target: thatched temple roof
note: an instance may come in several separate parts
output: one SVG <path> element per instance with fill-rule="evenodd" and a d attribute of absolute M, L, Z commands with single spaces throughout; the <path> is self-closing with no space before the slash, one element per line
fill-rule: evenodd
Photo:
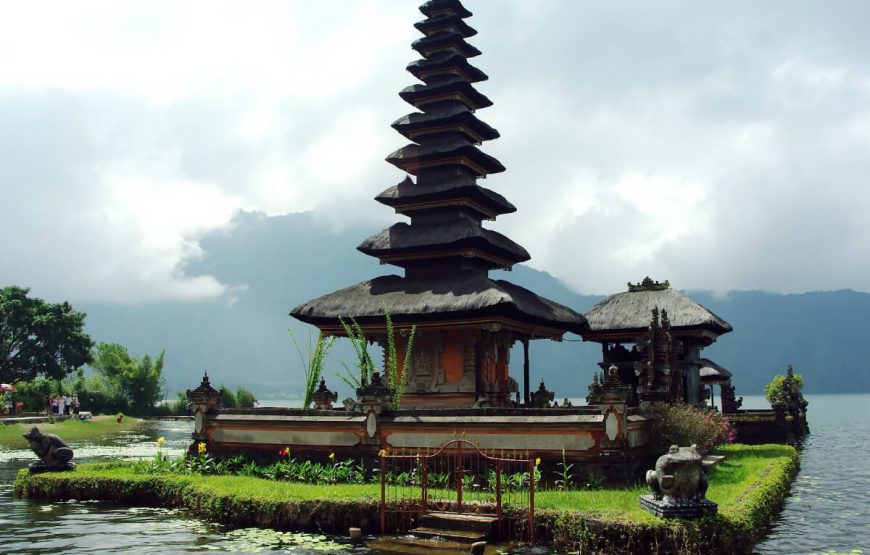
<path fill-rule="evenodd" d="M 398 223 L 368 238 L 357 247 L 361 252 L 373 256 L 399 255 L 403 253 L 413 253 L 423 249 L 435 251 L 462 248 L 479 248 L 485 252 L 497 255 L 510 263 L 517 263 L 529 260 L 530 256 L 524 248 L 507 237 L 497 232 L 483 228 L 467 218 L 458 218 L 445 224 L 417 224 L 413 226 L 403 222 Z"/>
<path fill-rule="evenodd" d="M 394 321 L 415 323 L 481 319 L 492 317 L 501 317 L 520 322 L 565 330 L 580 334 L 588 329 L 585 317 L 569 308 L 541 297 L 526 289 L 503 280 L 493 280 L 479 272 L 453 272 L 447 275 L 411 279 L 393 275 L 378 277 L 309 301 L 293 309 L 291 315 L 302 321 L 319 326 L 352 316 L 360 323 L 383 323 L 385 306 L 389 311 Z"/>
<path fill-rule="evenodd" d="M 732 331 L 731 325 L 708 309 L 674 289 L 663 288 L 655 290 L 641 290 L 623 292 L 611 296 L 591 307 L 585 314 L 593 336 L 597 333 L 639 333 L 647 329 L 650 323 L 652 309 L 666 310 L 673 332 L 693 328 L 709 331 L 717 335 Z"/>
<path fill-rule="evenodd" d="M 723 367 L 707 358 L 702 358 L 698 360 L 702 365 L 699 372 L 700 374 L 701 383 L 706 384 L 717 384 L 726 382 L 731 379 L 732 373 Z"/>
<path fill-rule="evenodd" d="M 415 184 L 407 176 L 402 182 L 386 189 L 374 199 L 383 204 L 402 210 L 404 206 L 428 202 L 439 201 L 447 197 L 457 199 L 467 198 L 489 212 L 490 217 L 497 215 L 516 212 L 516 207 L 499 194 L 467 180 L 446 180 L 428 185 Z"/>

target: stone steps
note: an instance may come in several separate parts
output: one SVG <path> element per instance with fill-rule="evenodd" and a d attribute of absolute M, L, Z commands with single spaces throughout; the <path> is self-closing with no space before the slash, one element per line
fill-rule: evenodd
<path fill-rule="evenodd" d="M 396 538 L 381 538 L 366 542 L 366 547 L 375 550 L 379 553 L 385 553 L 407 555 L 443 555 L 466 554 L 470 553 L 471 545 L 467 543 L 458 543 L 441 540 L 425 539 L 414 537 L 398 537 Z M 487 546 L 485 553 L 489 555 L 493 555 L 498 552 L 493 546 Z"/>
<path fill-rule="evenodd" d="M 488 536 L 492 531 L 494 525 L 497 521 L 497 518 L 493 516 L 487 516 L 470 513 L 434 512 L 430 512 L 420 517 L 420 527 L 448 530 L 475 532 Z"/>
<path fill-rule="evenodd" d="M 463 544 L 467 550 L 467 544 L 471 544 L 480 541 L 485 541 L 488 535 L 474 531 L 456 530 L 427 527 L 419 527 L 410 531 L 415 537 L 427 539 L 436 539 L 451 543 Z"/>

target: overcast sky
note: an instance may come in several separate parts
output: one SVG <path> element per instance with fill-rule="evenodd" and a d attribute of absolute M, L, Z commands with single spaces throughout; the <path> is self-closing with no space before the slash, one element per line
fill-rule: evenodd
<path fill-rule="evenodd" d="M 482 148 L 509 168 L 482 183 L 508 197 L 520 210 L 489 225 L 524 245 L 532 255 L 531 266 L 548 271 L 580 293 L 613 293 L 648 275 L 684 289 L 798 291 L 847 288 L 870 292 L 870 37 L 870 2 L 590 2 L 575 0 L 466 0 L 479 35 L 469 40 L 484 52 L 472 62 L 491 76 L 477 87 L 496 104 L 477 114 L 503 134 Z M 420 35 L 411 25 L 422 17 L 414 0 L 230 2 L 81 1 L 73 2 L 2 2 L 0 13 L 0 285 L 28 285 L 40 296 L 78 301 L 138 302 L 226 298 L 231 287 L 208 275 L 187 275 L 184 263 L 202 254 L 198 238 L 228 226 L 237 210 L 258 210 L 272 215 L 314 210 L 323 233 L 358 224 L 370 234 L 400 219 L 371 197 L 405 177 L 382 159 L 407 141 L 388 126 L 411 109 L 396 93 L 416 81 L 403 67 L 417 57 L 409 44 Z"/>

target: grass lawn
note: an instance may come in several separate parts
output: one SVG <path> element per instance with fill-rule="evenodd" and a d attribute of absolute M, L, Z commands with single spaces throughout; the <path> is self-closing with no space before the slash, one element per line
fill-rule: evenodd
<path fill-rule="evenodd" d="M 67 442 L 81 440 L 97 438 L 133 428 L 139 423 L 138 419 L 125 416 L 121 423 L 116 423 L 115 416 L 109 415 L 93 417 L 90 421 L 84 422 L 74 419 L 59 421 L 52 423 L 0 425 L 0 448 L 25 448 L 29 445 L 22 435 L 35 425 L 45 433 L 49 433 L 57 435 Z"/>
<path fill-rule="evenodd" d="M 380 496 L 380 484 L 359 484 L 315 485 L 303 483 L 276 481 L 244 476 L 226 475 L 213 476 L 170 474 L 138 474 L 129 463 L 81 464 L 74 473 L 53 475 L 50 479 L 69 480 L 100 480 L 145 481 L 157 478 L 171 482 L 180 482 L 195 489 L 207 490 L 212 495 L 227 495 L 239 498 L 279 501 L 291 499 L 302 502 L 324 500 L 378 500 Z M 794 457 L 794 448 L 782 445 L 766 445 L 760 446 L 732 445 L 717 451 L 727 456 L 726 460 L 709 471 L 708 476 L 710 484 L 707 497 L 719 504 L 720 515 L 739 512 L 749 493 L 769 474 Z M 536 509 L 550 509 L 558 511 L 587 512 L 621 521 L 655 522 L 660 520 L 641 509 L 638 504 L 638 495 L 648 492 L 646 486 L 636 486 L 631 488 L 569 491 L 537 491 L 535 497 Z M 118 429 L 113 420 L 107 429 Z M 75 426 L 88 427 L 75 423 L 69 423 Z"/>
<path fill-rule="evenodd" d="M 730 445 L 719 449 L 716 454 L 726 455 L 726 460 L 708 471 L 709 488 L 705 497 L 719 504 L 719 512 L 725 516 L 738 514 L 742 511 L 746 497 L 762 479 L 794 456 L 794 449 L 788 446 L 771 444 L 758 446 L 742 445 Z M 535 501 L 536 508 L 563 511 L 593 512 L 602 517 L 619 521 L 656 522 L 661 520 L 641 509 L 638 503 L 638 495 L 649 493 L 648 488 L 644 485 L 620 490 L 543 491 L 536 492 Z"/>

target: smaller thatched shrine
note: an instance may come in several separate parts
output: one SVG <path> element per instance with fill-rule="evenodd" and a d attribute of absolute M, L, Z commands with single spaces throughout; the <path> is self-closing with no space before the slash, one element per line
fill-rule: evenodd
<path fill-rule="evenodd" d="M 732 330 L 731 325 L 708 309 L 670 287 L 669 282 L 655 282 L 648 277 L 638 284 L 628 284 L 628 291 L 612 295 L 592 307 L 585 313 L 590 329 L 582 335 L 584 340 L 598 342 L 602 344 L 602 370 L 614 365 L 618 368 L 620 380 L 632 388 L 631 404 L 659 401 L 683 401 L 694 404 L 701 404 L 705 396 L 700 372 L 704 364 L 700 357 L 701 350 L 716 341 L 719 336 Z"/>

